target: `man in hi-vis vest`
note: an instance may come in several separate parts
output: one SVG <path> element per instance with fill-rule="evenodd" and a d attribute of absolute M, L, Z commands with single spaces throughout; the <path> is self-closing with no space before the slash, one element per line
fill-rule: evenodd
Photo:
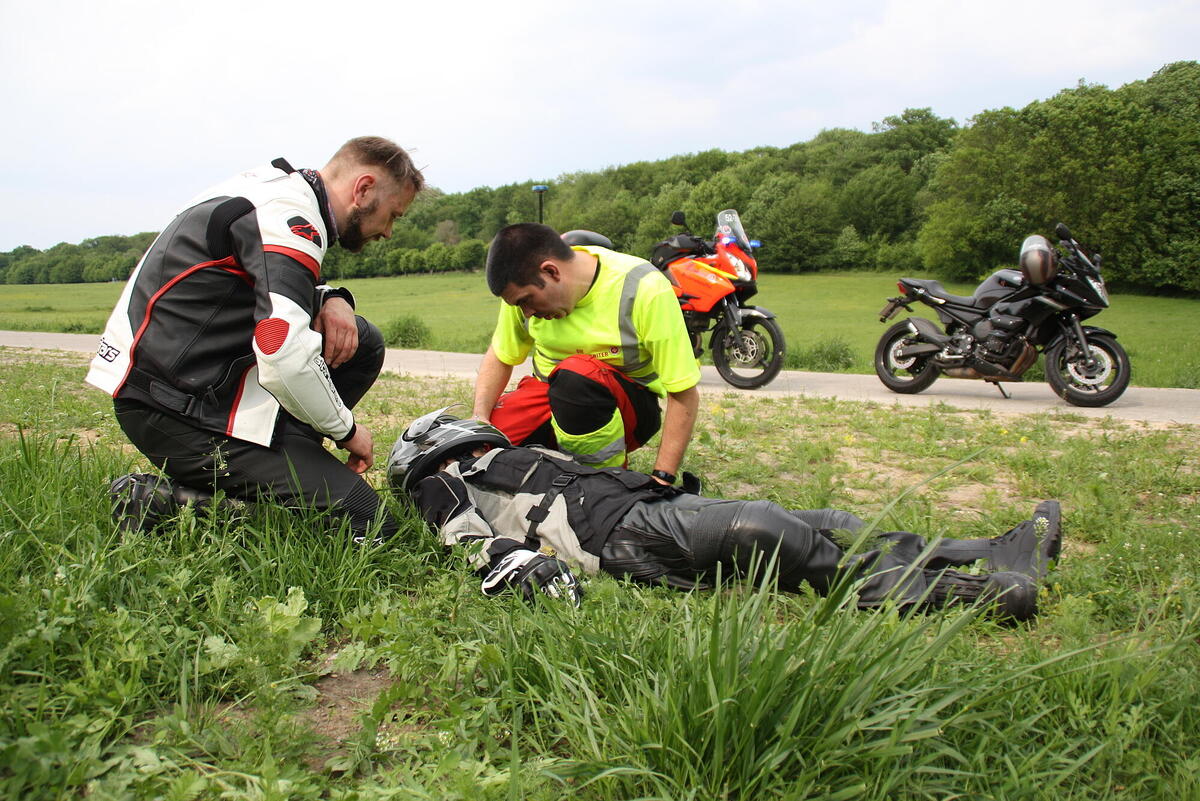
<path fill-rule="evenodd" d="M 665 485 L 674 483 L 693 429 L 698 406 L 700 373 L 676 297 L 667 278 L 644 259 L 592 245 L 570 246 L 550 227 L 526 222 L 501 229 L 490 245 L 486 270 L 489 290 L 504 301 L 476 382 L 473 415 L 498 427 L 515 444 L 541 444 L 555 448 L 592 467 L 624 466 L 628 452 L 639 447 L 662 428 L 661 440 L 651 476 Z M 523 379 L 515 390 L 502 395 L 514 368 L 532 354 L 533 375 Z M 660 412 L 659 399 L 666 397 L 665 414 Z"/>

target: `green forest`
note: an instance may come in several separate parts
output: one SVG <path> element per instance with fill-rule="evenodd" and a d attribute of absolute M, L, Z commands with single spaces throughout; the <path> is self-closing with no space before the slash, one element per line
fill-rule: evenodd
<path fill-rule="evenodd" d="M 760 269 L 786 273 L 862 269 L 928 274 L 969 282 L 1015 260 L 1021 239 L 1033 232 L 1049 235 L 1057 221 L 1066 222 L 1080 241 L 1103 254 L 1106 280 L 1130 289 L 1193 293 L 1200 290 L 1200 62 L 1176 62 L 1143 79 L 1114 89 L 1085 82 L 1019 109 L 984 110 L 963 124 L 928 109 L 907 109 L 874 125 L 871 133 L 847 129 L 826 129 L 805 143 L 735 152 L 714 150 L 507 185 L 448 194 L 432 188 L 423 194 L 387 240 L 369 244 L 359 256 L 332 248 L 323 267 L 327 280 L 476 269 L 483 263 L 487 242 L 504 224 L 537 219 L 539 198 L 531 187 L 546 182 L 550 188 L 542 197 L 545 221 L 560 231 L 583 228 L 606 233 L 621 251 L 648 255 L 654 243 L 672 233 L 668 218 L 674 209 L 684 209 L 695 232 L 707 234 L 717 210 L 738 208 L 749 235 L 762 241 Z M 15 284 L 124 280 L 155 234 L 104 236 L 41 250 L 26 246 L 0 254 L 0 282 Z"/>

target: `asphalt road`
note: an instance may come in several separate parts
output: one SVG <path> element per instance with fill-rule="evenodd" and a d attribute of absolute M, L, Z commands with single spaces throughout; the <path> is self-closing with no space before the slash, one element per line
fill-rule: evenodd
<path fill-rule="evenodd" d="M 1006 414 L 1034 414 L 1057 411 L 1095 418 L 1111 417 L 1116 419 L 1162 424 L 1176 423 L 1200 426 L 1200 390 L 1160 388 L 1130 387 L 1118 400 L 1104 408 L 1075 407 L 1058 398 L 1045 382 L 1004 384 L 1011 398 L 1004 398 L 993 385 L 981 381 L 941 378 L 925 391 L 916 395 L 901 395 L 888 391 L 874 375 L 860 375 L 783 371 L 768 387 L 757 390 L 738 390 L 725 383 L 712 367 L 703 367 L 701 387 L 705 393 L 752 394 L 762 396 L 805 396 L 893 404 L 909 407 L 941 404 L 964 409 L 987 409 Z M 404 374 L 435 376 L 452 376 L 473 380 L 481 357 L 477 354 L 462 354 L 433 351 L 388 350 L 383 369 Z M 92 335 L 0 331 L 0 347 L 71 351 L 93 353 L 99 337 Z M 518 377 L 529 372 L 519 367 L 513 374 Z"/>

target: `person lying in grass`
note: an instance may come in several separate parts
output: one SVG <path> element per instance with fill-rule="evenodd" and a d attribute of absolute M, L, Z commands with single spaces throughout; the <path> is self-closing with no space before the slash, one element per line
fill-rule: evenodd
<path fill-rule="evenodd" d="M 1057 500 L 1039 503 L 1031 519 L 992 539 L 941 540 L 929 545 L 922 536 L 907 532 L 879 533 L 868 551 L 847 556 L 833 532 L 860 532 L 866 523 L 851 513 L 837 510 L 789 510 L 766 500 L 720 500 L 664 485 L 645 474 L 616 467 L 597 469 L 575 463 L 560 453 L 535 446 L 515 447 L 492 425 L 448 414 L 449 406 L 416 419 L 395 443 L 388 461 L 388 475 L 393 487 L 413 501 L 447 546 L 471 547 L 471 564 L 483 575 L 482 591 L 491 596 L 513 588 L 531 600 L 540 593 L 579 605 L 583 592 L 574 572 L 604 573 L 646 584 L 664 584 L 681 589 L 710 588 L 718 575 L 775 581 L 781 590 L 797 592 L 805 582 L 823 594 L 848 570 L 857 581 L 857 604 L 864 609 L 892 599 L 903 606 L 937 607 L 952 602 L 984 601 L 999 618 L 1014 622 L 1035 616 L 1039 583 L 1061 550 L 1061 513 Z M 952 569 L 982 561 L 988 571 L 979 575 Z"/>

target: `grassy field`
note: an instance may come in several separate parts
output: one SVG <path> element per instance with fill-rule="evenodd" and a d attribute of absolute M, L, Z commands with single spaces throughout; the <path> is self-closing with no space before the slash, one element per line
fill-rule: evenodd
<path fill-rule="evenodd" d="M 850 273 L 846 274 L 764 275 L 754 302 L 776 313 L 784 329 L 790 353 L 788 368 L 834 372 L 871 373 L 874 348 L 885 328 L 876 317 L 887 297 L 897 294 L 894 275 L 879 273 Z M 430 349 L 483 353 L 494 322 L 497 301 L 487 293 L 481 274 L 452 274 L 352 280 L 344 283 L 356 294 L 359 310 L 381 326 L 405 316 L 416 316 L 430 331 Z M 1111 308 L 1089 322 L 1116 332 L 1132 360 L 1134 385 L 1200 388 L 1200 351 L 1192 346 L 1200 340 L 1200 299 L 1172 298 L 1116 294 Z M 101 284 L 0 286 L 0 329 L 99 333 L 123 285 Z M 975 287 L 965 284 L 948 284 L 948 290 L 969 295 Z"/>
<path fill-rule="evenodd" d="M 1026 417 L 816 400 L 707 397 L 687 461 L 717 497 L 768 497 L 794 507 L 839 506 L 889 528 L 952 536 L 993 536 L 1026 517 L 1040 498 L 1063 500 L 1066 546 L 1033 623 L 1005 629 L 966 609 L 927 615 L 855 611 L 844 597 L 785 596 L 733 587 L 717 593 L 684 594 L 593 578 L 580 611 L 481 596 L 477 581 L 397 502 L 404 526 L 393 543 L 363 548 L 313 519 L 263 508 L 245 520 L 186 512 L 155 536 L 119 534 L 109 520 L 104 490 L 110 478 L 146 464 L 125 445 L 105 396 L 82 385 L 84 359 L 76 354 L 0 352 L 0 798 L 509 799 L 1200 799 L 1200 462 L 1196 428 L 1093 421 L 1066 413 Z M 373 429 L 380 462 L 407 420 L 433 407 L 471 398 L 468 383 L 386 376 L 363 403 L 359 418 Z M 633 466 L 648 468 L 650 455 L 638 452 Z"/>

